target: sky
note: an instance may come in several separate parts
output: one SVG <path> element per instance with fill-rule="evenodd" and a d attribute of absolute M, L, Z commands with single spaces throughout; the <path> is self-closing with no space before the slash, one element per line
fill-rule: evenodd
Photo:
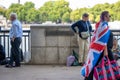
<path fill-rule="evenodd" d="M 96 4 L 101 3 L 106 3 L 106 2 L 111 4 L 112 3 L 116 3 L 114 2 L 120 1 L 120 0 L 65 0 L 68 1 L 70 4 L 70 8 L 74 9 L 73 10 L 78 8 L 87 7 L 92 7 Z M 35 7 L 38 8 L 40 8 L 45 2 L 50 1 L 58 1 L 56 0 L 20 0 L 21 2 L 19 3 L 23 4 L 28 1 L 33 1 L 31 2 L 35 3 Z M 0 0 L 0 5 L 1 5 L 7 8 L 12 4 L 10 3 L 16 3 L 19 1 L 17 0 Z"/>

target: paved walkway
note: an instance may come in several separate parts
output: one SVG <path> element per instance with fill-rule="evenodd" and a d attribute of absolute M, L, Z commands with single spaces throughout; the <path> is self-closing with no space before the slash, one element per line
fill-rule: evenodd
<path fill-rule="evenodd" d="M 84 80 L 82 76 L 80 74 L 80 66 L 76 67 L 72 67 L 58 66 L 49 66 L 45 65 L 47 66 L 36 65 L 32 66 L 34 65 L 23 65 L 22 67 L 18 68 L 8 68 L 10 69 L 3 67 L 5 66 L 0 66 L 0 80 Z"/>
<path fill-rule="evenodd" d="M 55 66 L 45 65 L 47 66 L 39 65 L 22 65 L 22 67 L 16 68 L 5 68 L 4 66 L 0 66 L 0 80 L 84 80 L 82 76 L 80 74 L 80 68 L 81 68 L 80 66 L 74 67 L 59 66 Z M 118 62 L 120 66 L 120 59 Z"/>

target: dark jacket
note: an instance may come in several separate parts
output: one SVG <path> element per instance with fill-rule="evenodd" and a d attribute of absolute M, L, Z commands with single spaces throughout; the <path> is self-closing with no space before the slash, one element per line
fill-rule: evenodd
<path fill-rule="evenodd" d="M 86 25 L 86 21 L 80 20 L 78 21 L 73 24 L 72 25 L 71 27 L 74 32 L 77 33 L 76 27 L 77 27 L 79 32 L 79 36 L 81 37 L 81 32 L 83 32 L 88 31 L 87 26 L 88 23 L 89 31 L 92 32 L 92 27 L 89 21 L 88 20 Z"/>

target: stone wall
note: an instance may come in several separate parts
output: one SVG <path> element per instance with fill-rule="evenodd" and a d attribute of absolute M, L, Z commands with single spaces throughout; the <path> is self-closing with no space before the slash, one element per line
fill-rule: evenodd
<path fill-rule="evenodd" d="M 77 52 L 78 52 L 77 40 L 70 28 L 70 25 L 57 25 L 53 24 L 55 25 L 31 25 L 31 59 L 30 63 L 33 64 L 66 64 L 66 60 L 69 55 L 71 54 L 73 49 Z"/>

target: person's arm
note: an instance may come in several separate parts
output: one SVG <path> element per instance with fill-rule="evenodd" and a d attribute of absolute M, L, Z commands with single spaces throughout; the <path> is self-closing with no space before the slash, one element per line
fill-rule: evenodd
<path fill-rule="evenodd" d="M 104 51 L 104 56 L 107 56 L 108 54 L 107 46 L 106 44 Z"/>
<path fill-rule="evenodd" d="M 13 43 L 15 38 L 16 38 L 17 34 L 17 29 L 19 25 L 16 23 L 15 23 L 12 25 L 13 29 L 13 35 L 12 39 Z"/>
<path fill-rule="evenodd" d="M 77 34 L 77 30 L 74 28 L 77 27 L 77 23 L 79 22 L 74 22 L 76 23 L 73 23 L 71 27 L 75 34 L 76 32 Z"/>
<path fill-rule="evenodd" d="M 17 34 L 17 29 L 18 25 L 16 24 L 14 24 L 13 27 L 13 37 L 16 38 Z"/>

